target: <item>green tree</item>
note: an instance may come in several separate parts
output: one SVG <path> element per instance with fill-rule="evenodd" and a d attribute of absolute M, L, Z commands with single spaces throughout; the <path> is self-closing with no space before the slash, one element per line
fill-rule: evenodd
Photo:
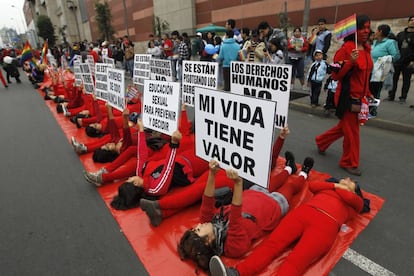
<path fill-rule="evenodd" d="M 38 36 L 42 37 L 44 40 L 48 40 L 48 44 L 50 48 L 51 47 L 55 46 L 56 40 L 55 32 L 54 27 L 49 17 L 45 15 L 39 15 L 37 19 L 36 25 L 38 30 Z"/>
<path fill-rule="evenodd" d="M 98 25 L 98 29 L 101 35 L 101 38 L 109 41 L 113 39 L 114 31 L 114 29 L 111 24 L 112 18 L 109 5 L 107 1 L 104 1 L 104 3 L 101 3 L 97 1 L 95 3 L 95 11 L 96 15 L 95 18 Z"/>
<path fill-rule="evenodd" d="M 167 21 L 163 20 L 157 16 L 155 16 L 153 22 L 153 33 L 159 36 L 161 36 L 163 32 L 164 33 L 169 30 L 169 24 Z"/>

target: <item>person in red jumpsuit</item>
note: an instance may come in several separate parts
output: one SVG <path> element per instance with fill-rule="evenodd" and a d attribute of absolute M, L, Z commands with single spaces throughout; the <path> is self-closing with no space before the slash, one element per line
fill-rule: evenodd
<path fill-rule="evenodd" d="M 127 178 L 132 176 L 135 174 L 137 166 L 137 146 L 130 146 L 124 151 L 111 163 L 103 167 L 98 172 L 84 172 L 84 175 L 87 181 L 97 186 L 117 180 Z M 160 133 L 148 134 L 146 132 L 146 146 L 148 150 L 148 160 L 159 160 L 165 157 L 168 153 L 168 147 L 164 146 L 167 142 L 165 138 L 157 135 Z M 183 106 L 181 113 L 180 120 L 179 129 L 183 136 L 180 142 L 179 152 L 184 151 L 194 145 L 194 135 L 191 131 L 192 125 L 188 119 L 185 107 Z M 137 124 L 138 118 L 137 116 L 134 120 L 129 119 Z"/>
<path fill-rule="evenodd" d="M 351 174 L 356 175 L 361 175 L 361 170 L 359 169 L 360 151 L 360 139 L 358 115 L 359 111 L 351 111 L 351 100 L 361 103 L 361 99 L 365 97 L 373 97 L 369 89 L 370 74 L 372 70 L 373 66 L 371 55 L 371 48 L 368 41 L 370 30 L 370 19 L 364 15 L 357 16 L 357 32 L 344 38 L 344 44 L 336 53 L 334 57 L 334 62 L 343 65 L 339 71 L 332 74 L 332 78 L 339 81 L 335 95 L 335 103 L 337 107 L 336 115 L 341 119 L 338 124 L 321 135 L 316 136 L 315 140 L 319 153 L 323 155 L 330 145 L 339 139 L 343 137 L 343 151 L 339 166 Z M 357 44 L 355 44 L 355 35 L 357 39 Z"/>
<path fill-rule="evenodd" d="M 200 223 L 183 234 L 178 246 L 179 253 L 182 259 L 191 258 L 201 269 L 208 269 L 209 260 L 214 254 L 235 258 L 243 256 L 250 249 L 252 242 L 273 230 L 279 223 L 281 219 L 288 211 L 294 195 L 301 191 L 309 172 L 313 165 L 313 159 L 308 157 L 305 161 L 299 176 L 287 185 L 286 181 L 289 176 L 297 170 L 295 163 L 287 159 L 287 166 L 277 176 L 278 189 L 274 190 L 270 186 L 268 190 L 256 184 L 243 191 L 243 182 L 235 169 L 226 170 L 227 177 L 234 182 L 233 195 L 231 205 L 220 208 L 220 214 L 217 214 L 215 206 L 215 176 L 219 168 L 219 163 L 213 159 L 210 163 L 210 174 L 205 188 L 200 211 Z M 292 155 L 289 151 L 286 156 Z"/>
<path fill-rule="evenodd" d="M 303 275 L 308 267 L 328 252 L 333 244 L 342 225 L 359 213 L 369 211 L 369 200 L 363 198 L 361 190 L 353 180 L 348 177 L 340 180 L 332 179 L 325 181 L 312 181 L 309 185 L 310 192 L 314 193 L 314 197 L 290 212 L 285 217 L 265 241 L 253 250 L 251 254 L 234 268 L 225 267 L 218 255 L 211 258 L 209 267 L 212 276 L 225 275 L 258 275 L 263 269 L 288 248 L 293 245 L 292 250 L 281 264 L 275 274 L 282 276 L 296 276 Z"/>
<path fill-rule="evenodd" d="M 153 200 L 141 199 L 140 206 L 146 213 L 150 220 L 151 226 L 159 226 L 163 220 L 183 210 L 201 200 L 206 183 L 209 176 L 209 170 L 207 170 L 191 185 L 183 188 L 171 195 L 168 194 L 162 197 L 158 200 Z M 281 131 L 273 146 L 272 152 L 271 169 L 273 170 L 277 164 L 277 160 L 285 140 L 290 131 L 287 125 Z M 228 187 L 232 187 L 232 182 L 227 178 L 224 170 L 220 170 L 216 175 L 216 188 Z M 269 183 L 273 190 L 277 189 L 280 183 L 276 181 L 275 175 L 272 172 Z M 294 160 L 290 161 L 294 163 Z"/>
<path fill-rule="evenodd" d="M 183 136 L 179 129 L 173 132 L 168 152 L 165 157 L 158 160 L 149 159 L 149 150 L 146 144 L 146 135 L 144 131 L 144 127 L 141 119 L 139 119 L 137 125 L 139 130 L 138 134 L 137 151 L 137 163 L 135 176 L 129 177 L 126 182 L 120 185 L 118 189 L 118 195 L 112 200 L 111 205 L 113 208 L 123 210 L 133 208 L 138 206 L 142 197 L 156 198 L 168 193 L 170 188 L 179 186 L 181 187 L 191 185 L 201 175 L 208 170 L 208 162 L 196 156 L 195 151 L 193 135 L 190 135 L 186 142 L 181 144 Z M 178 149 L 184 147 L 181 151 Z"/>

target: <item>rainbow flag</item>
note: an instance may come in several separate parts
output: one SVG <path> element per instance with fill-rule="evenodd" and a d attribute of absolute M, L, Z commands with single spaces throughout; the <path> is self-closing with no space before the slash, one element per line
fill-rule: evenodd
<path fill-rule="evenodd" d="M 317 38 L 316 34 L 313 34 L 309 39 L 308 43 L 311 45 L 313 45 L 316 40 L 316 36 Z"/>
<path fill-rule="evenodd" d="M 45 64 L 47 65 L 48 63 L 47 58 L 48 46 L 48 42 L 49 41 L 45 40 L 41 53 L 40 65 L 41 64 Z"/>
<path fill-rule="evenodd" d="M 32 50 L 30 43 L 27 40 L 23 48 L 21 53 L 20 64 L 22 64 L 27 60 L 32 58 L 33 57 Z"/>
<path fill-rule="evenodd" d="M 341 39 L 356 32 L 357 28 L 356 25 L 356 14 L 353 14 L 353 15 L 342 20 L 336 23 L 334 27 L 334 33 L 336 34 L 336 38 L 339 39 Z"/>

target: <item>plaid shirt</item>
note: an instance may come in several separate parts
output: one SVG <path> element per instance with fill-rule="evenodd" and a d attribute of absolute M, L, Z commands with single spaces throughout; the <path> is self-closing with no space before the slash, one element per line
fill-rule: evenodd
<path fill-rule="evenodd" d="M 181 41 L 179 45 L 179 49 L 178 47 L 179 53 L 179 59 L 184 60 L 190 59 L 189 58 L 189 51 L 188 47 L 185 42 Z"/>

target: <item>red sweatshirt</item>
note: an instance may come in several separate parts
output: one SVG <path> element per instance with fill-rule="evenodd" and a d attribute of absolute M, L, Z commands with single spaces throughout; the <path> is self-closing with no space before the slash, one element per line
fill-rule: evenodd
<path fill-rule="evenodd" d="M 271 231 L 277 226 L 282 216 L 279 204 L 273 199 L 263 193 L 251 190 L 245 190 L 243 193 L 243 202 L 242 206 L 230 205 L 225 208 L 225 213 L 229 213 L 229 223 L 226 240 L 224 246 L 224 255 L 228 257 L 235 258 L 242 256 L 250 250 L 252 241 L 263 236 L 266 232 Z M 200 209 L 200 223 L 211 222 L 213 217 L 218 212 L 215 208 L 215 198 L 203 195 L 201 208 Z M 242 217 L 242 213 L 250 215 L 254 217 L 255 221 L 249 218 Z"/>
<path fill-rule="evenodd" d="M 309 185 L 309 189 L 315 196 L 304 205 L 309 205 L 317 209 L 322 210 L 328 214 L 337 221 L 338 225 L 340 226 L 357 213 L 360 213 L 363 207 L 363 199 L 356 194 L 346 190 L 334 188 L 334 183 L 322 181 L 312 181 Z"/>
<path fill-rule="evenodd" d="M 373 66 L 373 62 L 371 56 L 371 48 L 369 44 L 364 44 L 364 50 L 359 50 L 359 56 L 357 60 L 353 63 L 349 60 L 353 49 L 355 49 L 356 45 L 354 41 L 346 41 L 342 47 L 337 51 L 334 58 L 334 62 L 343 62 L 343 66 L 339 72 L 332 74 L 332 79 L 339 80 L 336 92 L 337 91 L 341 91 L 342 84 L 341 81 L 348 71 L 352 69 L 352 74 L 350 80 L 351 88 L 350 95 L 352 98 L 356 98 L 360 99 L 366 96 L 369 97 L 373 94 L 369 91 L 369 86 L 370 76 Z M 339 98 L 339 93 L 335 93 L 335 102 L 337 105 Z"/>

